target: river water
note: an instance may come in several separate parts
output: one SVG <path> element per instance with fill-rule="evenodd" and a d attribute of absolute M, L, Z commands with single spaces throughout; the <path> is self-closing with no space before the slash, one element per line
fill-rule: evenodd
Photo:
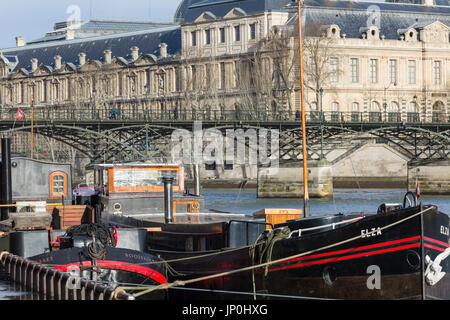
<path fill-rule="evenodd" d="M 333 199 L 310 199 L 310 211 L 312 216 L 316 216 L 340 213 L 376 213 L 378 206 L 382 203 L 403 203 L 403 197 L 406 191 L 402 189 L 335 189 Z M 255 189 L 247 189 L 208 189 L 202 190 L 206 203 L 206 208 L 250 215 L 255 212 L 265 208 L 303 208 L 303 199 L 261 199 L 257 198 Z M 5 280 L 0 280 L 0 300 L 35 300 L 37 296 L 23 290 Z M 441 212 L 450 214 L 450 196 L 431 196 L 425 195 L 421 198 L 424 204 L 432 204 L 437 206 Z"/>

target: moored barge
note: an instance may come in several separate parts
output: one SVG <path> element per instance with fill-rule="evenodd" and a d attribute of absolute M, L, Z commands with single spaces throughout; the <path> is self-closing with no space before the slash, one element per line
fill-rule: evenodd
<path fill-rule="evenodd" d="M 174 299 L 384 299 L 450 299 L 449 252 L 449 216 L 432 205 L 422 205 L 413 193 L 407 192 L 402 204 L 382 204 L 374 214 L 336 214 L 302 218 L 298 212 L 293 216 L 280 210 L 275 214 L 267 213 L 252 216 L 210 211 L 186 212 L 175 210 L 172 181 L 169 177 L 163 178 L 166 173 L 160 172 L 158 184 L 166 190 L 165 194 L 158 193 L 159 201 L 164 204 L 164 212 L 157 213 L 145 210 L 133 212 L 111 212 L 110 206 L 104 206 L 100 218 L 111 225 L 147 228 L 147 241 L 145 251 L 163 258 L 176 271 L 176 275 L 169 278 L 169 282 L 184 281 L 184 286 L 169 289 L 169 298 Z M 112 170 L 113 166 L 98 166 L 100 170 Z M 102 189 L 103 194 L 108 191 L 110 198 L 112 189 Z M 282 216 L 282 220 L 273 222 L 273 218 Z M 121 196 L 116 194 L 116 201 Z"/>

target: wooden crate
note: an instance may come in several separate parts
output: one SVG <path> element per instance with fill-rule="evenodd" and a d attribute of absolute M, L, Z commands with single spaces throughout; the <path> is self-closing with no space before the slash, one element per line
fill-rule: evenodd
<path fill-rule="evenodd" d="M 267 223 L 271 223 L 273 225 L 283 223 L 287 221 L 301 218 L 302 214 L 302 209 L 281 209 L 271 208 L 267 208 L 256 212 L 252 214 L 256 218 L 264 218 Z M 271 228 L 267 225 L 267 229 Z"/>

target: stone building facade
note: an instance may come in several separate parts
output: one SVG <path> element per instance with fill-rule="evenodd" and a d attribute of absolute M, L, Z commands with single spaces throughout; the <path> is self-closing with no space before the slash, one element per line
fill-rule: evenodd
<path fill-rule="evenodd" d="M 17 47 L 0 50 L 0 115 L 1 119 L 14 118 L 18 107 L 29 113 L 33 101 L 36 114 L 63 117 L 73 112 L 87 113 L 101 119 L 123 117 L 143 119 L 181 117 L 185 119 L 221 118 L 241 116 L 256 117 L 255 109 L 273 115 L 295 116 L 300 107 L 299 96 L 297 37 L 295 33 L 298 22 L 296 2 L 288 0 L 264 1 L 243 0 L 234 2 L 183 0 L 175 14 L 175 23 L 159 24 L 129 24 L 121 29 L 117 22 L 88 22 L 78 26 L 59 24 L 43 38 L 28 42 L 23 37 L 17 37 Z M 305 39 L 319 39 L 321 49 L 304 51 L 306 80 L 305 87 L 306 109 L 311 117 L 322 108 L 328 120 L 339 121 L 450 121 L 450 7 L 431 4 L 414 4 L 305 0 L 302 4 L 302 21 L 305 28 Z M 26 144 L 27 136 L 23 135 L 14 145 Z M 323 64 L 319 75 L 315 65 Z"/>

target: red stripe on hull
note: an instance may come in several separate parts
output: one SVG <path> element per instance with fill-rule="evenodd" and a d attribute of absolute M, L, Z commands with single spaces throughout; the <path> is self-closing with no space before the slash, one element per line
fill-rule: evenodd
<path fill-rule="evenodd" d="M 432 239 L 434 238 L 426 237 L 425 235 L 424 240 L 436 243 L 445 247 L 449 247 L 450 245 L 444 242 L 438 240 Z"/>
<path fill-rule="evenodd" d="M 353 248 L 336 251 L 328 252 L 320 254 L 306 256 L 288 260 L 281 262 L 282 263 L 304 260 L 314 258 L 318 258 L 326 256 L 342 254 L 346 253 L 359 251 L 385 246 L 397 244 L 416 240 L 420 239 L 420 236 L 415 236 L 413 237 L 391 241 L 364 246 Z"/>
<path fill-rule="evenodd" d="M 411 248 L 419 247 L 421 243 L 417 243 L 413 244 L 407 245 L 402 246 L 369 252 L 362 253 L 333 258 L 320 260 L 316 261 L 297 264 L 276 268 L 269 269 L 269 271 L 276 271 L 307 266 L 332 262 L 334 262 L 364 257 L 386 253 L 394 252 Z"/>
<path fill-rule="evenodd" d="M 424 244 L 424 247 L 430 248 L 438 251 L 443 252 L 446 250 L 444 249 L 442 249 L 442 248 L 427 244 Z"/>
<path fill-rule="evenodd" d="M 98 260 L 97 265 L 103 268 L 108 269 L 117 269 L 141 274 L 152 279 L 157 282 L 161 284 L 168 282 L 166 278 L 162 274 L 155 270 L 141 265 L 136 265 L 131 263 L 118 261 Z M 54 267 L 54 269 L 59 270 L 66 272 L 74 269 L 69 266 L 73 266 L 77 267 L 81 265 L 78 261 L 77 263 L 73 263 L 67 264 L 63 266 Z M 91 267 L 92 265 L 90 261 L 83 261 L 82 264 L 83 267 Z"/>

